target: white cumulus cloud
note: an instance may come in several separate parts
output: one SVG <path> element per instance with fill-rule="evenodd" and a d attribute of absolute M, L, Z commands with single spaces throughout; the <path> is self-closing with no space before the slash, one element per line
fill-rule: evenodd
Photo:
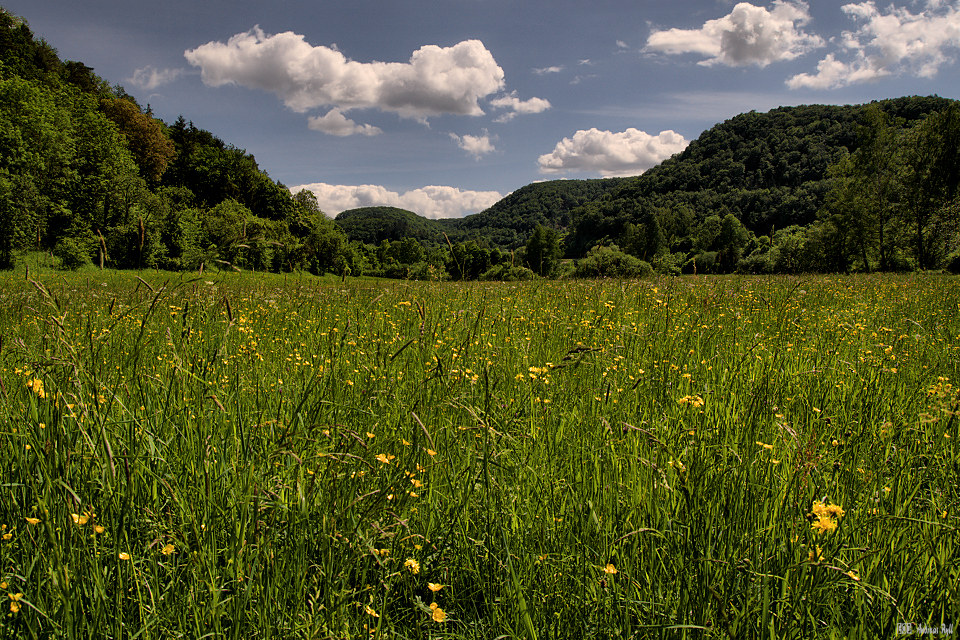
<path fill-rule="evenodd" d="M 744 2 L 738 3 L 728 15 L 721 18 L 707 21 L 701 28 L 689 30 L 675 28 L 663 31 L 656 30 L 650 33 L 644 51 L 672 54 L 695 53 L 708 57 L 698 64 L 708 66 L 719 64 L 734 66 L 758 65 L 763 68 L 773 62 L 794 59 L 825 44 L 819 36 L 805 33 L 801 28 L 811 20 L 806 2 L 774 0 L 771 10 Z"/>
<path fill-rule="evenodd" d="M 949 4 L 941 0 L 930 0 L 919 14 L 891 5 L 882 13 L 872 1 L 845 5 L 841 8 L 846 14 L 860 23 L 860 28 L 854 31 L 843 31 L 840 47 L 851 56 L 847 61 L 839 60 L 833 52 L 818 63 L 816 74 L 799 74 L 789 79 L 786 84 L 791 88 L 831 89 L 908 72 L 927 78 L 933 78 L 942 66 L 953 62 L 951 55 L 960 48 L 960 1 Z"/>
<path fill-rule="evenodd" d="M 564 66 L 551 66 L 549 67 L 541 68 L 537 68 L 533 69 L 533 72 L 538 75 L 544 75 L 550 73 L 559 73 L 563 70 Z"/>
<path fill-rule="evenodd" d="M 334 108 L 324 116 L 320 117 L 312 117 L 308 118 L 308 127 L 313 130 L 320 131 L 331 135 L 343 137 L 356 134 L 370 136 L 381 134 L 382 130 L 377 127 L 368 124 L 358 125 L 352 120 L 345 117 L 339 108 Z"/>
<path fill-rule="evenodd" d="M 413 52 L 408 62 L 360 62 L 349 59 L 334 47 L 314 46 L 305 41 L 305 37 L 288 31 L 270 36 L 256 26 L 249 31 L 235 35 L 226 42 L 210 42 L 183 53 L 189 63 L 200 68 L 202 81 L 211 87 L 232 84 L 273 92 L 291 109 L 300 112 L 327 105 L 337 107 L 344 111 L 356 108 L 375 108 L 413 118 L 444 114 L 479 116 L 483 114 L 477 100 L 501 90 L 504 85 L 504 74 L 492 55 L 479 40 L 466 40 L 447 48 L 428 44 Z"/>
<path fill-rule="evenodd" d="M 185 73 L 185 69 L 157 69 L 151 66 L 148 66 L 141 69 L 137 69 L 134 73 L 132 77 L 127 79 L 131 84 L 141 89 L 150 91 L 172 82 Z"/>
<path fill-rule="evenodd" d="M 456 141 L 457 145 L 478 160 L 483 156 L 496 150 L 487 131 L 484 129 L 484 135 L 480 136 L 475 136 L 469 135 L 459 136 L 453 133 L 449 134 L 451 138 Z"/>
<path fill-rule="evenodd" d="M 633 128 L 617 133 L 592 129 L 577 131 L 572 138 L 565 138 L 557 144 L 552 153 L 541 155 L 538 160 L 540 172 L 552 174 L 566 172 L 596 172 L 605 177 L 638 175 L 684 149 L 689 143 L 684 137 L 671 130 L 666 130 L 655 136 Z"/>
<path fill-rule="evenodd" d="M 303 189 L 313 192 L 322 211 L 332 218 L 344 210 L 372 206 L 392 206 L 409 210 L 431 219 L 463 217 L 486 209 L 504 197 L 497 191 L 472 191 L 446 186 L 427 186 L 402 193 L 389 190 L 379 185 L 334 185 L 323 183 L 311 183 L 290 188 L 292 193 L 296 193 Z"/>
<path fill-rule="evenodd" d="M 551 107 L 549 101 L 539 98 L 534 97 L 524 101 L 517 97 L 514 92 L 508 95 L 488 101 L 490 105 L 496 108 L 505 108 L 510 110 L 499 117 L 494 121 L 499 122 L 506 122 L 521 114 L 534 114 L 543 112 Z"/>

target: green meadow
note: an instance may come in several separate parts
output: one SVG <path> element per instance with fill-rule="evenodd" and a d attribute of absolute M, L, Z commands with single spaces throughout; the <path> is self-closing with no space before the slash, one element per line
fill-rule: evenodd
<path fill-rule="evenodd" d="M 182 274 L 98 272 L 0 275 L 0 638 L 772 638 L 893 637 L 905 623 L 947 629 L 960 613 L 960 280 L 949 276 L 685 277 L 620 281 L 539 281 L 523 283 L 421 283 L 233 273 Z"/>

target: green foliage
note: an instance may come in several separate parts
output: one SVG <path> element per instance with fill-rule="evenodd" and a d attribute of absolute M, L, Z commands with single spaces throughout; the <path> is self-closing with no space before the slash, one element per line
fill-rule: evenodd
<path fill-rule="evenodd" d="M 561 240 L 559 234 L 554 230 L 537 225 L 530 237 L 524 250 L 524 262 L 533 272 L 542 277 L 550 277 L 555 273 L 559 264 L 559 260 L 562 255 Z"/>
<path fill-rule="evenodd" d="M 91 263 L 90 257 L 92 241 L 89 239 L 85 239 L 70 237 L 64 237 L 59 240 L 53 251 L 53 255 L 59 260 L 60 269 L 75 271 Z"/>
<path fill-rule="evenodd" d="M 598 246 L 590 250 L 585 258 L 578 261 L 575 267 L 574 276 L 580 278 L 610 278 L 625 279 L 651 276 L 654 272 L 652 266 L 648 263 L 623 252 L 615 245 Z"/>

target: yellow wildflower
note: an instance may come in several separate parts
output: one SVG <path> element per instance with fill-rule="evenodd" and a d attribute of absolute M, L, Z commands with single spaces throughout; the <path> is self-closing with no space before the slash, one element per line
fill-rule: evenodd
<path fill-rule="evenodd" d="M 29 524 L 34 525 L 39 524 L 41 520 L 37 518 L 27 517 L 25 519 Z"/>
<path fill-rule="evenodd" d="M 605 567 L 603 571 L 607 574 L 613 575 L 618 573 L 618 571 L 614 565 L 610 563 L 608 563 Z"/>
<path fill-rule="evenodd" d="M 365 605 L 364 608 L 366 613 L 371 616 L 374 617 L 378 618 L 380 617 L 378 613 L 371 607 L 369 605 Z"/>
<path fill-rule="evenodd" d="M 432 619 L 437 622 L 444 622 L 446 618 L 446 613 L 438 606 L 436 602 L 432 602 L 430 606 Z"/>
<path fill-rule="evenodd" d="M 120 552 L 118 555 L 119 559 L 122 560 L 127 561 L 125 560 L 130 560 L 131 557 L 129 553 L 125 552 Z"/>
<path fill-rule="evenodd" d="M 161 553 L 168 556 L 175 552 L 175 547 L 172 543 L 168 543 L 161 549 Z"/>
<path fill-rule="evenodd" d="M 427 587 L 428 585 L 428 589 L 435 593 L 442 589 L 444 585 L 441 584 L 428 582 Z"/>
<path fill-rule="evenodd" d="M 416 559 L 410 558 L 404 562 L 404 567 L 409 569 L 413 574 L 418 574 L 420 570 L 420 564 Z"/>

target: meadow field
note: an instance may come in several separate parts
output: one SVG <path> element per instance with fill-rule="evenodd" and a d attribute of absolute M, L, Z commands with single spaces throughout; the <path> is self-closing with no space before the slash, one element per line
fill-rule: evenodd
<path fill-rule="evenodd" d="M 618 281 L 541 281 L 521 284 L 389 282 L 238 273 L 181 274 L 97 272 L 24 274 L 0 274 L 0 638 L 775 638 L 892 637 L 907 630 L 951 632 L 960 612 L 960 279 L 946 276 L 690 277 Z"/>

